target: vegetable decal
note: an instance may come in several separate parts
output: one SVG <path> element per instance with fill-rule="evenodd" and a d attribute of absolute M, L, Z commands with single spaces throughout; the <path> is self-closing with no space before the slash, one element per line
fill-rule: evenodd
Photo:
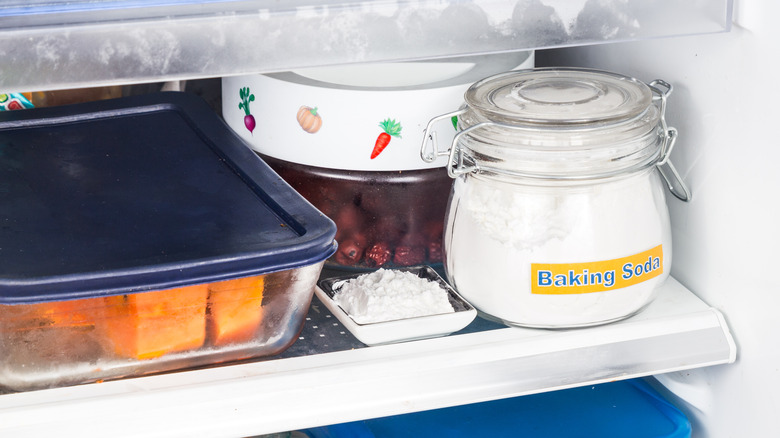
<path fill-rule="evenodd" d="M 16 110 L 29 108 L 33 108 L 33 105 L 30 101 L 25 95 L 18 93 L 12 93 L 10 94 L 0 94 L 0 111 L 11 110 Z"/>
<path fill-rule="evenodd" d="M 254 116 L 250 114 L 249 103 L 255 100 L 254 94 L 250 94 L 250 89 L 247 87 L 240 89 L 239 93 L 241 100 L 238 106 L 245 112 L 244 123 L 247 129 L 252 133 L 255 128 L 256 124 Z"/>
<path fill-rule="evenodd" d="M 313 134 L 317 132 L 322 125 L 322 120 L 317 111 L 317 107 L 312 108 L 307 106 L 301 106 L 297 114 L 297 120 L 302 129 L 307 132 Z"/>
<path fill-rule="evenodd" d="M 370 157 L 372 159 L 376 158 L 388 145 L 392 137 L 401 137 L 401 130 L 402 128 L 400 124 L 394 120 L 386 119 L 378 125 L 383 129 L 383 132 L 379 134 Z"/>

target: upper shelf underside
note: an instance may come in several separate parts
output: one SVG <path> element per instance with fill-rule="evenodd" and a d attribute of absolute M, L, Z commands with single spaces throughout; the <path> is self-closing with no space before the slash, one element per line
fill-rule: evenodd
<path fill-rule="evenodd" d="M 16 92 L 213 77 L 339 64 L 411 60 L 635 40 L 726 31 L 730 28 L 732 0 L 702 0 L 694 2 L 671 0 L 252 0 L 248 1 L 198 0 L 77 0 L 13 0 L 0 3 L 0 92 Z"/>

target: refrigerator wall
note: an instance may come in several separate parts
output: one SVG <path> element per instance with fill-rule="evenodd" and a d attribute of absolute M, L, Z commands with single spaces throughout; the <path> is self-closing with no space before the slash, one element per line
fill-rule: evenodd
<path fill-rule="evenodd" d="M 672 274 L 707 303 L 723 311 L 735 335 L 739 353 L 736 365 L 719 366 L 662 375 L 658 379 L 684 401 L 697 437 L 767 436 L 779 428 L 780 352 L 777 341 L 780 325 L 776 313 L 779 306 L 776 245 L 780 240 L 780 199 L 776 193 L 780 185 L 777 111 L 780 89 L 776 86 L 780 31 L 775 22 L 780 13 L 780 4 L 771 0 L 736 1 L 733 30 L 729 33 L 565 49 L 537 54 L 537 63 L 549 65 L 578 65 L 623 72 L 647 81 L 662 77 L 675 86 L 667 111 L 669 125 L 679 129 L 680 137 L 671 158 L 693 192 L 693 199 L 686 204 L 669 196 L 674 238 L 674 263 Z"/>
<path fill-rule="evenodd" d="M 0 395 L 0 436 L 248 436 L 553 390 L 661 373 L 660 379 L 684 401 L 699 436 L 766 436 L 775 425 L 777 375 L 772 335 L 773 285 L 770 246 L 776 239 L 777 202 L 770 191 L 780 179 L 773 167 L 777 153 L 769 136 L 771 111 L 778 92 L 771 85 L 772 39 L 778 38 L 769 21 L 778 8 L 768 0 L 738 4 L 737 25 L 732 32 L 692 38 L 684 35 L 723 31 L 727 26 L 729 0 L 544 0 L 561 19 L 568 21 L 590 5 L 605 13 L 586 30 L 564 39 L 541 38 L 519 19 L 540 17 L 513 13 L 516 5 L 542 4 L 524 0 L 288 1 L 175 0 L 170 9 L 60 10 L 24 15 L 30 2 L 10 1 L 0 7 L 0 90 L 13 92 L 207 78 L 339 63 L 390 61 L 611 42 L 599 46 L 539 52 L 539 64 L 579 64 L 612 69 L 648 80 L 662 78 L 676 85 L 667 114 L 671 124 L 681 131 L 673 160 L 694 192 L 694 199 L 686 205 L 669 196 L 675 228 L 676 259 L 673 274 L 709 303 L 702 303 L 677 281 L 670 281 L 659 300 L 636 318 L 590 329 L 555 332 L 505 328 L 395 345 L 337 350 L 315 349 L 327 325 L 307 323 L 306 338 L 295 343 L 301 353 L 273 360 L 72 387 Z M 723 310 L 742 347 L 739 365 L 714 365 L 733 362 L 734 348 L 723 320 L 707 304 Z M 468 23 L 486 24 L 483 36 L 475 39 L 471 28 L 451 25 L 448 14 L 465 12 Z M 113 5 L 122 1 L 32 1 L 32 5 Z M 642 12 L 638 22 L 621 13 L 611 14 L 613 4 Z M 442 27 L 409 18 L 419 16 L 442 18 Z M 629 24 L 627 34 L 609 23 Z"/>

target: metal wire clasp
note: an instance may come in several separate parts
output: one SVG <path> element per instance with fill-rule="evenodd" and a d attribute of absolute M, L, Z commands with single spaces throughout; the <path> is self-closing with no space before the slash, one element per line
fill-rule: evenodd
<path fill-rule="evenodd" d="M 425 127 L 420 153 L 421 159 L 427 163 L 431 163 L 441 156 L 450 155 L 450 150 L 440 151 L 439 148 L 436 132 L 433 128 L 433 125 L 444 119 L 450 120 L 454 117 L 458 116 L 466 111 L 465 107 L 456 111 L 440 115 L 431 119 Z M 431 143 L 431 149 L 429 153 L 428 149 L 428 144 Z"/>
<path fill-rule="evenodd" d="M 445 119 L 449 120 L 466 112 L 466 108 L 464 107 L 456 111 L 440 115 L 431 119 L 427 125 L 424 132 L 420 153 L 421 157 L 425 162 L 430 163 L 442 156 L 448 156 L 447 167 L 448 174 L 452 179 L 463 174 L 473 172 L 478 170 L 476 164 L 465 156 L 458 144 L 461 137 L 475 129 L 483 127 L 486 123 L 481 123 L 470 127 L 456 133 L 448 150 L 440 150 L 437 137 L 433 125 Z M 470 163 L 466 164 L 467 159 Z M 430 143 L 431 147 L 427 148 Z"/>
<path fill-rule="evenodd" d="M 665 114 L 667 97 L 673 92 L 673 85 L 657 78 L 648 84 L 653 93 L 655 93 L 659 102 L 660 121 L 664 136 L 660 159 L 656 164 L 659 171 L 671 193 L 680 200 L 687 202 L 691 199 L 691 193 L 687 186 L 670 160 L 670 156 L 677 139 L 677 130 L 672 127 L 668 127 L 665 118 Z M 664 92 L 659 86 L 665 88 Z"/>

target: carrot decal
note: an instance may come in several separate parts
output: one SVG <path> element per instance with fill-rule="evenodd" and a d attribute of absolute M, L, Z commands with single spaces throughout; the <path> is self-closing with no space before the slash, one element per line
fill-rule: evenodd
<path fill-rule="evenodd" d="M 247 87 L 240 89 L 239 93 L 241 100 L 238 106 L 245 112 L 244 123 L 247 129 L 252 133 L 256 125 L 255 118 L 251 115 L 249 107 L 249 103 L 255 100 L 254 94 L 250 94 L 250 89 Z"/>
<path fill-rule="evenodd" d="M 392 137 L 401 137 L 401 130 L 402 128 L 400 124 L 394 120 L 386 119 L 378 125 L 383 129 L 383 132 L 379 134 L 370 157 L 372 159 L 376 158 L 388 145 Z"/>

